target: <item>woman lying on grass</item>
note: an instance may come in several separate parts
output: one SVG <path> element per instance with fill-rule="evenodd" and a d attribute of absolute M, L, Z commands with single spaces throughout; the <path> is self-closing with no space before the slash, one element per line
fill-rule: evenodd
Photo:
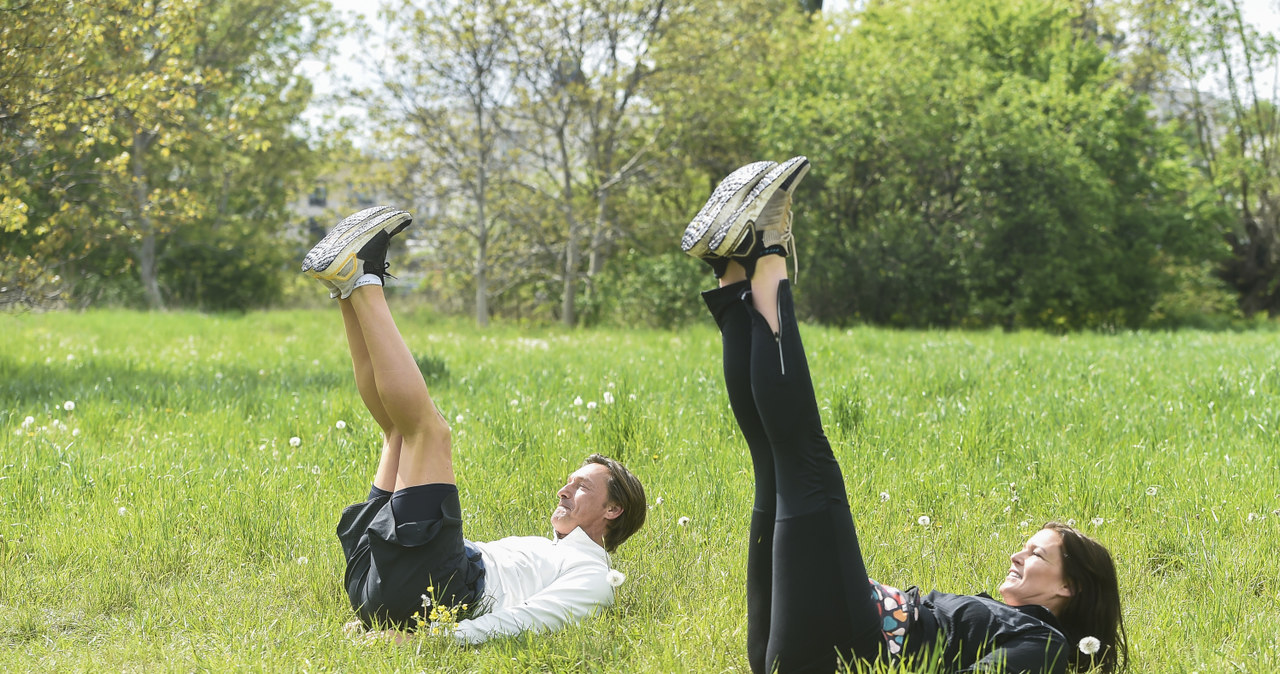
<path fill-rule="evenodd" d="M 591 616 L 612 604 L 614 595 L 608 555 L 643 525 L 647 508 L 642 484 L 619 462 L 593 453 L 556 493 L 557 504 L 549 518 L 555 538 L 535 536 L 509 537 L 483 544 L 463 539 L 461 513 L 452 460 L 451 430 L 431 399 L 424 378 L 396 326 L 383 293 L 388 241 L 411 223 L 409 213 L 378 206 L 359 212 L 340 222 L 305 258 L 302 270 L 325 285 L 339 303 L 360 397 L 385 434 L 382 454 L 367 500 L 344 509 L 337 530 L 346 560 L 344 587 L 361 622 L 351 627 L 384 627 L 374 634 L 398 640 L 421 623 L 435 623 L 461 642 L 473 643 L 526 631 L 550 631 Z"/>
<path fill-rule="evenodd" d="M 795 316 L 785 257 L 795 253 L 791 236 L 791 195 L 810 167 L 806 158 L 798 156 L 782 164 L 761 161 L 736 170 L 719 185 L 685 232 L 681 248 L 711 265 L 721 286 L 702 295 L 722 334 L 724 376 L 731 407 L 751 452 L 756 484 L 747 561 L 748 655 L 753 672 L 830 672 L 845 665 L 904 662 L 909 665 L 948 672 L 1062 673 L 1096 668 L 1109 673 L 1123 669 L 1128 659 L 1115 567 L 1107 549 L 1069 526 L 1049 522 L 1010 557 L 1011 565 L 1000 587 L 1003 603 L 984 595 L 971 596 L 934 592 L 921 596 L 915 587 L 903 591 L 869 579 L 848 505 L 841 472 L 824 433 Z"/>

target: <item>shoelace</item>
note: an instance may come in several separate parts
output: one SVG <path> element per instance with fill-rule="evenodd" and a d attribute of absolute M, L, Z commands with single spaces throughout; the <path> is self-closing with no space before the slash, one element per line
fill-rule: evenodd
<path fill-rule="evenodd" d="M 798 277 L 798 255 L 792 231 L 793 214 L 791 210 L 791 202 L 792 198 L 791 193 L 786 192 L 785 214 L 785 225 L 779 235 L 779 242 L 787 252 L 793 263 L 792 281 L 794 282 Z"/>

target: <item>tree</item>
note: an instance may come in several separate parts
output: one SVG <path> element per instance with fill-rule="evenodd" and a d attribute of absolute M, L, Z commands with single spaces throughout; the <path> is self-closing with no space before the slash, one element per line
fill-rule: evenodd
<path fill-rule="evenodd" d="M 269 248 L 261 218 L 283 225 L 285 201 L 308 162 L 294 123 L 310 96 L 309 83 L 294 74 L 300 58 L 317 50 L 331 29 L 321 12 L 328 6 L 311 0 L 268 2 L 264 0 L 135 2 L 96 0 L 49 9 L 40 3 L 10 8 L 17 28 L 3 35 L 19 43 L 29 56 L 12 63 L 14 76 L 4 77 L 5 145 L 15 155 L 5 196 L 6 286 L 29 287 L 34 279 L 78 264 L 110 262 L 135 268 L 148 305 L 158 308 L 166 304 L 160 274 L 167 242 L 198 227 L 216 231 L 239 227 L 240 235 L 219 238 L 224 245 L 237 240 L 251 248 Z M 108 250 L 125 241 L 128 253 L 123 259 Z M 79 269 L 75 275 L 110 273 L 113 269 Z"/>
<path fill-rule="evenodd" d="M 435 215 L 433 224 L 467 240 L 458 250 L 470 250 L 471 281 L 474 285 L 474 317 L 480 327 L 489 324 L 492 258 L 503 228 L 496 197 L 511 182 L 510 173 L 517 161 L 516 144 L 505 126 L 511 101 L 511 88 L 520 64 L 515 55 L 517 11 L 521 4 L 512 0 L 485 0 L 467 4 L 406 1 L 383 10 L 386 19 L 412 17 L 392 26 L 403 38 L 391 42 L 388 59 L 379 68 L 382 80 L 378 96 L 388 104 L 372 108 L 369 114 L 380 130 L 379 139 L 401 157 L 413 156 L 399 176 L 409 190 L 432 201 L 422 209 Z M 462 203 L 449 199 L 453 193 L 463 195 Z"/>
<path fill-rule="evenodd" d="M 761 106 L 743 112 L 763 129 L 761 155 L 783 157 L 795 148 L 812 148 L 825 165 L 803 184 L 795 215 L 806 233 L 801 239 L 801 282 L 817 287 L 806 309 L 823 320 L 844 321 L 854 318 L 905 326 L 1002 325 L 1052 328 L 1141 324 L 1164 284 L 1161 251 L 1185 251 L 1189 235 L 1177 195 L 1187 176 L 1172 160 L 1174 139 L 1156 129 L 1141 98 L 1118 87 L 1113 63 L 1096 41 L 1081 34 L 1074 6 L 1052 1 L 951 3 L 922 0 L 876 3 L 844 27 L 818 23 L 797 35 L 777 60 L 789 65 L 762 79 Z"/>
<path fill-rule="evenodd" d="M 1165 44 L 1174 81 L 1186 95 L 1171 98 L 1169 108 L 1191 139 L 1189 161 L 1200 168 L 1220 210 L 1230 214 L 1230 220 L 1216 225 L 1231 254 L 1220 270 L 1221 277 L 1237 291 L 1241 309 L 1248 315 L 1264 311 L 1273 316 L 1280 315 L 1280 94 L 1273 84 L 1268 90 L 1260 75 L 1280 68 L 1280 42 L 1275 34 L 1264 34 L 1245 22 L 1239 3 L 1234 0 L 1198 0 L 1167 8 L 1179 17 Z M 1153 21 L 1168 17 L 1157 13 Z"/>

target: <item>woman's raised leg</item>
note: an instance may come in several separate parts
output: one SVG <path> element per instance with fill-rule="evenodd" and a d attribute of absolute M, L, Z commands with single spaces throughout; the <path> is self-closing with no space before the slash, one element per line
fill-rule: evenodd
<path fill-rule="evenodd" d="M 752 396 L 750 375 L 752 324 L 747 296 L 750 290 L 744 269 L 732 261 L 721 278 L 719 288 L 702 294 L 722 333 L 723 373 L 731 408 L 750 450 L 755 486 L 749 528 L 747 564 L 747 643 L 749 663 L 753 672 L 763 674 L 770 671 L 766 664 L 766 652 L 770 630 L 774 528 L 776 513 L 776 493 L 772 449 Z"/>

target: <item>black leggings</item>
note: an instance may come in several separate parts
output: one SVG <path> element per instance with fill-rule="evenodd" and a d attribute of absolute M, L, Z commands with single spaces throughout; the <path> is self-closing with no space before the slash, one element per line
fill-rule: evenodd
<path fill-rule="evenodd" d="M 749 446 L 755 475 L 755 499 L 751 515 L 747 573 L 748 653 L 752 672 L 833 672 L 841 662 L 878 660 L 886 644 L 848 505 L 841 472 L 823 431 L 809 370 L 797 326 L 789 283 L 783 280 L 778 290 L 779 334 L 775 336 L 762 316 L 751 305 L 750 285 L 745 281 L 702 293 L 722 333 L 724 376 L 732 410 Z"/>

